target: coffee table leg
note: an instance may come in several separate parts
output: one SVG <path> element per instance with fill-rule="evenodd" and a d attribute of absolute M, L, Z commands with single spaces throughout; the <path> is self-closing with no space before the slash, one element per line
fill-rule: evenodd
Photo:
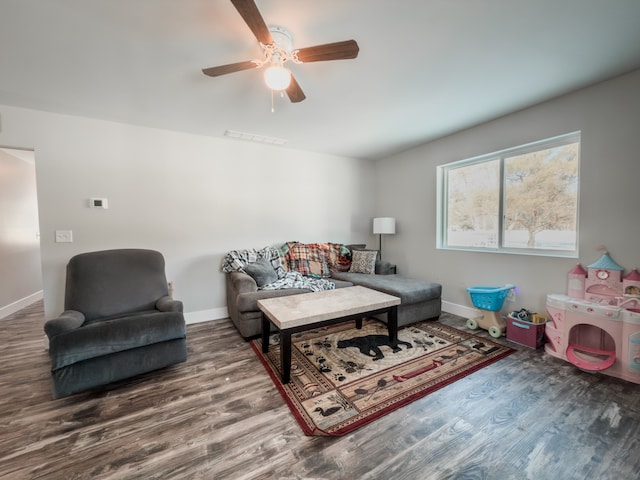
<path fill-rule="evenodd" d="M 263 312 L 261 317 L 262 331 L 262 352 L 267 354 L 269 347 L 270 321 Z"/>
<path fill-rule="evenodd" d="M 355 324 L 357 329 L 361 329 L 362 327 L 363 322 L 363 318 L 361 317 L 355 321 Z"/>
<path fill-rule="evenodd" d="M 398 328 L 397 321 L 397 306 L 391 307 L 387 316 L 387 322 L 389 339 L 391 347 L 397 347 L 397 332 Z"/>
<path fill-rule="evenodd" d="M 280 335 L 281 362 L 282 378 L 282 383 L 285 384 L 289 383 L 290 379 L 291 365 L 291 359 L 292 355 L 291 348 L 291 333 L 281 330 Z"/>

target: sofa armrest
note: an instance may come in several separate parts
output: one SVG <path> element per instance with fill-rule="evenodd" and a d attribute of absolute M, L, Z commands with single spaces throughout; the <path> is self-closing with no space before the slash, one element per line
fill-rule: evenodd
<path fill-rule="evenodd" d="M 180 301 L 174 299 L 167 295 L 162 297 L 158 299 L 155 306 L 157 310 L 164 312 L 176 312 L 183 313 L 183 303 Z"/>
<path fill-rule="evenodd" d="M 226 292 L 227 308 L 229 316 L 236 326 L 242 331 L 241 327 L 242 323 L 241 315 L 237 307 L 238 295 L 245 293 L 254 293 L 258 292 L 258 288 L 254 279 L 246 273 L 234 271 L 225 274 L 226 276 Z"/>
<path fill-rule="evenodd" d="M 58 317 L 47 321 L 44 326 L 44 330 L 48 338 L 50 339 L 61 333 L 68 332 L 76 329 L 83 325 L 86 317 L 81 312 L 73 310 L 67 310 Z"/>
<path fill-rule="evenodd" d="M 229 282 L 234 294 L 237 295 L 242 293 L 246 293 L 257 292 L 258 288 L 257 284 L 253 278 L 249 275 L 243 272 L 231 272 L 227 274 L 228 276 Z"/>

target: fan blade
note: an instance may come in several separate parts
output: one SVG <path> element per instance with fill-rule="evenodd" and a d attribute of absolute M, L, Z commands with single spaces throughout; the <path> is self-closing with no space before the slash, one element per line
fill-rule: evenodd
<path fill-rule="evenodd" d="M 259 42 L 266 45 L 275 43 L 274 42 L 273 38 L 262 16 L 253 0 L 231 0 L 232 3 Z"/>
<path fill-rule="evenodd" d="M 299 49 L 293 52 L 297 55 L 298 60 L 304 63 L 322 61 L 357 58 L 359 50 L 358 43 L 354 40 L 349 40 L 347 41 L 338 42 Z"/>
<path fill-rule="evenodd" d="M 303 101 L 306 97 L 304 93 L 293 75 L 291 75 L 291 82 L 289 86 L 286 90 L 287 95 L 292 103 L 297 103 Z"/>
<path fill-rule="evenodd" d="M 252 61 L 245 61 L 241 62 L 213 67 L 203 69 L 202 72 L 206 75 L 214 77 L 236 72 L 250 69 L 257 68 L 257 64 Z"/>

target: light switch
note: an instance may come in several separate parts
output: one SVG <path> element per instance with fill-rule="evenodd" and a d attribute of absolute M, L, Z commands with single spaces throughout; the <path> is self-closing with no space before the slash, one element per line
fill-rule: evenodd
<path fill-rule="evenodd" d="M 55 242 L 58 243 L 69 243 L 73 242 L 73 238 L 72 231 L 70 230 L 56 230 L 55 233 Z"/>

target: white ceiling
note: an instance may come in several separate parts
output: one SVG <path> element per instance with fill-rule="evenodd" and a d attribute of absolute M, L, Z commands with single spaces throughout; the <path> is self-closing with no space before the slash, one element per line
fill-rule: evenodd
<path fill-rule="evenodd" d="M 361 158 L 378 158 L 640 67 L 640 0 L 255 0 L 267 24 L 284 26 L 294 35 L 294 49 L 354 38 L 361 51 L 357 59 L 290 66 L 308 99 L 295 105 L 276 95 L 274 114 L 271 110 L 271 96 L 258 69 L 213 78 L 202 75 L 201 68 L 260 58 L 260 46 L 229 0 L 0 0 L 0 104 L 57 112 L 218 137 L 231 130 L 286 139 L 286 147 Z"/>

